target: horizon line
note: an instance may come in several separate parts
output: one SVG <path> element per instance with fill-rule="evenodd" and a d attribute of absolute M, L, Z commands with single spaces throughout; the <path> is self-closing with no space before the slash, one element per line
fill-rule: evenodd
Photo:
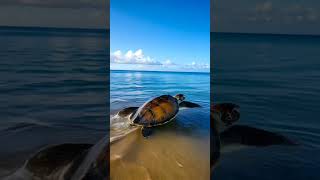
<path fill-rule="evenodd" d="M 169 71 L 153 70 L 134 70 L 118 69 L 110 69 L 110 71 L 125 71 L 140 72 L 161 72 L 176 73 L 197 73 L 208 74 L 211 72 L 209 71 Z"/>
<path fill-rule="evenodd" d="M 320 34 L 315 34 L 307 33 L 301 34 L 303 33 L 298 34 L 300 33 L 275 33 L 259 32 L 234 32 L 228 31 L 224 32 L 220 31 L 210 31 L 210 33 L 219 34 L 229 34 L 246 35 L 264 35 L 281 36 L 320 36 Z"/>
<path fill-rule="evenodd" d="M 79 27 L 59 27 L 43 26 L 12 26 L 4 25 L 0 25 L 0 28 L 9 28 L 7 29 L 13 28 L 17 29 L 21 28 L 22 30 L 22 28 L 27 29 L 35 29 L 50 30 L 48 29 L 55 30 L 63 30 L 67 29 L 72 30 L 81 30 L 102 31 L 108 31 L 111 29 L 107 28 L 97 28 L 83 27 L 85 28 Z"/>
<path fill-rule="evenodd" d="M 110 31 L 110 28 L 106 27 L 104 28 L 100 28 L 82 27 L 61 27 L 43 26 L 16 26 L 4 25 L 0 25 L 0 28 L 14 28 L 19 29 L 17 28 L 34 29 L 50 30 L 48 29 L 55 30 L 68 30 L 66 29 L 73 30 L 81 30 L 86 31 L 84 30 L 91 31 Z M 302 33 L 286 33 L 260 32 L 241 32 L 223 31 L 210 31 L 210 33 L 219 34 L 231 34 L 250 35 L 278 35 L 297 36 L 320 36 L 320 34 Z"/>

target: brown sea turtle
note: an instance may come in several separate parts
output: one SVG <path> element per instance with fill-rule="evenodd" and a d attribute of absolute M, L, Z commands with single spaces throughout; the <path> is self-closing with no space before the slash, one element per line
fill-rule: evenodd
<path fill-rule="evenodd" d="M 173 120 L 179 111 L 179 108 L 183 107 L 188 108 L 200 107 L 200 105 L 191 102 L 185 101 L 184 102 L 185 98 L 183 94 L 178 94 L 174 96 L 168 95 L 163 95 L 152 99 L 143 104 L 141 107 L 128 107 L 118 112 L 118 116 L 128 118 L 131 125 L 136 126 L 142 126 L 142 136 L 146 137 L 152 134 L 152 127 L 162 125 L 167 123 Z"/>

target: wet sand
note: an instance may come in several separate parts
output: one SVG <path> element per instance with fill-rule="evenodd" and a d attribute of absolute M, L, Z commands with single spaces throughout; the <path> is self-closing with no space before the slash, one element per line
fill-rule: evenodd
<path fill-rule="evenodd" d="M 134 130 L 123 138 L 111 144 L 111 155 L 110 159 L 111 163 L 110 172 L 111 176 L 111 180 L 160 180 L 164 179 L 168 180 L 179 179 L 187 180 L 200 179 L 210 179 L 210 170 L 209 137 L 207 138 L 191 137 L 180 134 L 165 129 L 157 130 L 150 138 L 145 138 L 141 136 L 140 128 L 135 128 L 138 130 Z"/>

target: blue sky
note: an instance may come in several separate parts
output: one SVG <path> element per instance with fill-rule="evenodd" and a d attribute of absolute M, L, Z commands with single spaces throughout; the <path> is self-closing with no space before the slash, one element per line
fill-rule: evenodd
<path fill-rule="evenodd" d="M 180 71 L 209 71 L 210 61 L 210 0 L 205 0 L 200 1 L 194 0 L 185 1 L 171 0 L 155 0 L 151 1 L 143 0 L 138 0 L 134 1 L 128 0 L 111 1 L 110 8 L 110 42 L 111 64 L 111 69 L 155 70 Z"/>

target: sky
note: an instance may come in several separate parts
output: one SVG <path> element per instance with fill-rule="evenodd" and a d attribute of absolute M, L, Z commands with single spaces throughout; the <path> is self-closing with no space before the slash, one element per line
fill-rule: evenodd
<path fill-rule="evenodd" d="M 82 28 L 109 29 L 109 0 L 0 0 L 0 26 L 21 26 L 44 27 L 69 28 Z"/>
<path fill-rule="evenodd" d="M 155 0 L 151 1 L 145 0 L 117 0 L 111 1 L 110 8 L 110 41 L 111 69 L 132 70 L 174 71 L 193 71 L 208 72 L 210 65 L 210 0 L 191 0 L 182 2 L 177 0 Z"/>
<path fill-rule="evenodd" d="M 287 34 L 320 34 L 320 0 L 213 0 L 211 7 L 211 30 L 214 32 L 231 32 L 254 33 L 264 33 Z"/>
<path fill-rule="evenodd" d="M 211 13 L 211 31 L 218 32 L 235 32 L 258 33 L 304 34 L 320 34 L 320 0 L 212 0 Z M 0 0 L 0 26 L 30 26 L 53 27 L 95 28 L 109 28 L 109 4 L 110 0 Z M 155 1 L 154 6 L 161 5 L 163 14 L 172 14 L 172 6 L 176 7 L 177 12 L 180 12 L 184 7 L 189 8 L 188 14 L 198 16 L 199 11 L 202 15 L 205 13 L 198 10 L 210 5 L 206 2 L 198 2 L 195 0 L 189 0 L 182 3 L 175 0 L 176 3 L 166 0 L 161 3 L 160 0 Z M 139 12 L 134 12 L 134 9 L 142 10 L 140 14 L 146 11 L 149 15 L 151 10 L 142 9 L 148 6 L 147 0 L 130 1 L 118 0 L 112 1 L 114 8 L 121 12 L 119 5 L 124 2 L 123 10 L 130 9 L 139 17 Z M 190 26 L 192 29 L 194 21 L 190 21 Z M 193 6 L 188 5 L 190 1 Z M 171 20 L 176 19 L 173 16 Z"/>

